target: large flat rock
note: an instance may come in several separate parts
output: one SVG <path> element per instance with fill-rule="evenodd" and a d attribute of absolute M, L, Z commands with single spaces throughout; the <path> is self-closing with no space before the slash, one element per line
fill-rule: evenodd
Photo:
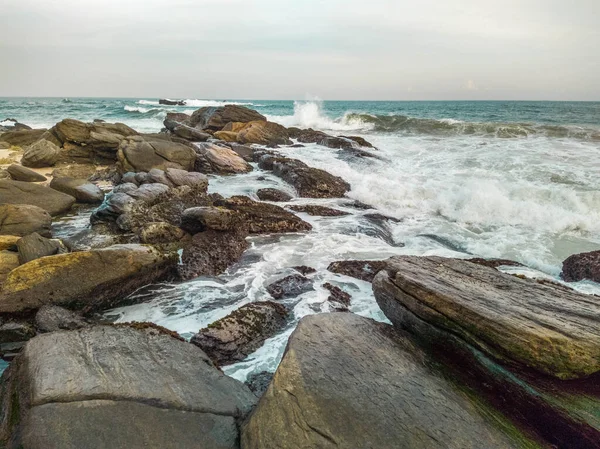
<path fill-rule="evenodd" d="M 544 283 L 518 278 L 487 267 L 461 260 L 436 257 L 407 257 L 390 258 L 386 270 L 379 273 L 374 280 L 374 292 L 384 312 L 394 306 L 394 301 L 420 318 L 459 337 L 471 345 L 497 359 L 520 364 L 559 379 L 581 378 L 600 371 L 600 298 L 581 294 L 556 284 Z"/>
<path fill-rule="evenodd" d="M 75 202 L 75 198 L 71 196 L 44 186 L 28 182 L 17 181 L 0 179 L 0 204 L 23 204 L 37 206 L 47 211 L 50 215 L 54 216 L 68 211 Z"/>
<path fill-rule="evenodd" d="M 290 338 L 285 355 L 268 389 L 242 430 L 242 449 L 326 448 L 431 449 L 479 449 L 539 447 L 484 404 L 474 400 L 438 370 L 437 365 L 409 340 L 390 326 L 348 313 L 335 313 L 304 317 Z"/>

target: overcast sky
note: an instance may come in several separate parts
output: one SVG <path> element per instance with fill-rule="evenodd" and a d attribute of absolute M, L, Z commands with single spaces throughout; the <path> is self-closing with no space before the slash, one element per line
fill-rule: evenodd
<path fill-rule="evenodd" d="M 517 99 L 600 100 L 600 0 L 158 0 L 3 0 L 0 15 L 0 96 L 89 96 L 242 99 L 303 99 L 310 95 L 326 99 L 421 100 L 434 99 Z"/>

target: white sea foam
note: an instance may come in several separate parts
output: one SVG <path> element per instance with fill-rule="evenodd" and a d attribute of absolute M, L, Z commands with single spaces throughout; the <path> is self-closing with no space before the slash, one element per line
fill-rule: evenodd
<path fill-rule="evenodd" d="M 156 109 L 157 108 L 147 108 L 125 105 L 124 108 L 124 110 L 129 112 L 146 113 Z"/>
<path fill-rule="evenodd" d="M 341 119 L 332 119 L 324 114 L 322 100 L 314 100 L 310 101 L 296 101 L 294 104 L 294 114 L 290 116 L 266 116 L 270 120 L 288 127 L 293 126 L 303 128 L 311 128 L 320 130 L 337 131 L 346 131 L 367 130 L 372 129 L 372 125 L 361 121 L 360 118 L 354 118 L 349 114 L 345 114 Z"/>
<path fill-rule="evenodd" d="M 151 105 L 158 106 L 161 104 L 157 101 L 141 100 L 140 101 L 139 99 L 138 104 L 145 105 Z"/>
<path fill-rule="evenodd" d="M 0 126 L 2 126 L 11 127 L 15 125 L 15 122 L 11 120 L 5 120 L 0 122 Z"/>

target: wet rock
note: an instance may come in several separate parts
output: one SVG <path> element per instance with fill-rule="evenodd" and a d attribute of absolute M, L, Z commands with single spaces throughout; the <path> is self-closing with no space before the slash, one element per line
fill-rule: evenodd
<path fill-rule="evenodd" d="M 89 203 L 91 204 L 102 203 L 104 199 L 104 192 L 96 185 L 84 179 L 63 178 L 55 177 L 50 183 L 50 187 L 55 190 L 62 192 L 75 198 L 78 203 Z"/>
<path fill-rule="evenodd" d="M 501 266 L 524 266 L 517 262 L 511 260 L 501 259 L 493 259 L 473 258 L 469 258 L 471 259 L 466 259 L 467 261 L 484 266 L 492 268 L 497 268 Z"/>
<path fill-rule="evenodd" d="M 198 154 L 198 160 L 196 164 L 196 170 L 202 172 L 224 174 L 245 173 L 253 170 L 252 166 L 242 158 L 234 151 L 228 147 L 211 143 L 200 143 L 196 145 Z"/>
<path fill-rule="evenodd" d="M 268 387 L 274 375 L 274 373 L 264 371 L 264 372 L 257 373 L 249 375 L 245 383 L 249 388 L 256 396 L 260 398 L 264 394 Z"/>
<path fill-rule="evenodd" d="M 164 170 L 168 168 L 174 168 L 189 171 L 193 169 L 196 155 L 193 149 L 185 145 L 164 140 L 155 139 L 153 140 L 139 136 L 135 136 L 125 138 L 121 141 L 118 151 L 118 159 L 124 171 L 132 171 L 137 172 L 141 171 L 148 172 L 154 168 Z"/>
<path fill-rule="evenodd" d="M 68 252 L 66 248 L 60 240 L 45 238 L 35 232 L 33 233 L 21 238 L 17 243 L 17 247 L 19 255 L 19 263 L 23 264 L 39 258 Z"/>
<path fill-rule="evenodd" d="M 241 444 L 246 449 L 280 449 L 304 447 L 383 448 L 473 449 L 477 448 L 496 449 L 536 447 L 535 443 L 517 429 L 502 429 L 500 415 L 466 394 L 421 350 L 402 334 L 394 332 L 391 326 L 349 313 L 331 313 L 304 317 L 290 338 L 286 351 L 272 381 L 255 410 L 243 426 Z"/>
<path fill-rule="evenodd" d="M 329 135 L 321 131 L 317 131 L 309 128 L 309 129 L 288 128 L 288 131 L 291 137 L 296 139 L 302 143 L 314 143 L 334 149 L 354 149 L 359 146 L 372 147 L 367 141 L 359 137 L 347 137 L 343 136 L 337 137 Z"/>
<path fill-rule="evenodd" d="M 361 146 L 369 148 L 374 148 L 373 145 L 363 138 L 358 136 L 338 136 L 341 138 L 348 139 L 353 141 L 357 143 Z"/>
<path fill-rule="evenodd" d="M 312 226 L 294 214 L 289 212 L 278 206 L 266 203 L 256 202 L 245 196 L 235 196 L 224 200 L 215 202 L 215 206 L 223 207 L 238 212 L 243 220 L 248 226 L 249 232 L 254 234 L 271 233 L 296 232 L 303 232 L 311 230 Z"/>
<path fill-rule="evenodd" d="M 32 130 L 19 130 L 11 131 L 0 134 L 0 140 L 8 143 L 13 146 L 26 147 L 38 141 L 47 131 L 46 129 L 34 129 Z"/>
<path fill-rule="evenodd" d="M 351 299 L 351 295 L 344 291 L 340 288 L 330 283 L 326 283 L 322 285 L 326 289 L 332 294 L 328 297 L 328 301 L 335 304 L 340 304 L 341 308 L 345 308 L 347 311 L 347 307 L 349 307 Z"/>
<path fill-rule="evenodd" d="M 378 213 L 368 213 L 363 215 L 363 217 L 374 223 L 378 225 L 383 225 L 387 222 L 399 223 L 403 221 L 402 220 L 395 217 L 393 217 L 386 215 Z"/>
<path fill-rule="evenodd" d="M 34 337 L 36 334 L 35 330 L 31 324 L 26 321 L 17 321 L 11 320 L 0 325 L 0 343 L 24 342 Z"/>
<path fill-rule="evenodd" d="M 66 332 L 43 333 L 28 342 L 19 358 L 13 363 L 4 377 L 6 389 L 2 397 L 2 416 L 12 416 L 11 420 L 3 420 L 0 426 L 0 436 L 4 445 L 11 439 L 12 447 L 78 449 L 87 448 L 142 449 L 161 449 L 169 447 L 188 449 L 203 447 L 214 449 L 235 449 L 239 438 L 236 421 L 242 420 L 255 404 L 256 398 L 244 384 L 225 375 L 215 368 L 206 355 L 195 346 L 180 340 L 153 326 L 97 326 Z"/>
<path fill-rule="evenodd" d="M 150 222 L 141 229 L 140 236 L 140 241 L 145 244 L 154 244 L 178 242 L 189 236 L 185 231 L 171 224 L 163 222 Z"/>
<path fill-rule="evenodd" d="M 54 332 L 61 330 L 74 330 L 89 326 L 86 320 L 79 314 L 58 306 L 50 305 L 43 305 L 37 312 L 34 320 L 36 329 L 41 333 Z"/>
<path fill-rule="evenodd" d="M 184 246 L 181 258 L 181 264 L 177 267 L 180 277 L 185 280 L 191 279 L 203 275 L 210 275 L 214 276 L 223 273 L 229 266 L 238 261 L 244 252 L 249 246 L 248 242 L 246 241 L 247 231 L 244 227 L 240 227 L 230 232 L 224 232 L 212 230 L 198 233 L 194 235 L 191 242 Z"/>
<path fill-rule="evenodd" d="M 158 169 L 153 169 L 148 172 L 147 177 L 144 183 L 157 183 L 162 184 L 168 187 L 174 187 L 174 183 L 173 183 L 166 177 L 165 171 Z"/>
<path fill-rule="evenodd" d="M 311 267 L 305 266 L 294 266 L 296 267 L 292 267 L 292 268 L 300 273 L 305 276 L 307 275 L 316 273 L 317 270 Z"/>
<path fill-rule="evenodd" d="M 382 310 L 395 319 L 398 310 L 407 310 L 436 327 L 459 335 L 473 346 L 496 359 L 519 364 L 559 379 L 571 379 L 584 377 L 600 371 L 600 299 L 505 274 L 493 269 L 461 260 L 436 257 L 407 257 L 395 257 L 387 261 L 385 269 L 378 274 L 374 281 L 374 291 Z"/>
<path fill-rule="evenodd" d="M 218 131 L 224 128 L 229 122 L 236 122 L 245 123 L 258 120 L 266 121 L 266 117 L 251 109 L 242 106 L 234 105 L 226 105 L 222 107 L 205 107 L 198 110 L 193 113 L 190 120 L 190 126 L 200 129 L 206 129 Z"/>
<path fill-rule="evenodd" d="M 312 281 L 302 275 L 294 274 L 274 282 L 267 286 L 266 291 L 275 299 L 284 299 L 296 297 L 306 292 L 313 290 Z"/>
<path fill-rule="evenodd" d="M 94 249 L 99 249 L 108 247 L 117 244 L 136 243 L 131 235 L 116 234 L 112 228 L 107 223 L 98 223 L 89 228 L 82 230 L 77 233 L 64 238 L 62 240 L 66 247 L 71 251 L 88 251 Z"/>
<path fill-rule="evenodd" d="M 221 319 L 201 330 L 191 338 L 191 343 L 198 346 L 214 361 L 219 365 L 226 365 L 242 360 L 261 346 L 265 340 L 275 335 L 285 326 L 287 313 L 284 307 L 271 301 L 251 303 L 241 307 L 226 317 Z"/>
<path fill-rule="evenodd" d="M 350 189 L 350 185 L 341 178 L 332 175 L 326 171 L 310 167 L 300 161 L 292 159 L 277 157 L 269 155 L 263 155 L 259 161 L 259 167 L 266 170 L 272 170 L 274 174 L 293 185 L 301 197 L 318 198 L 332 198 L 343 197 Z"/>
<path fill-rule="evenodd" d="M 562 271 L 561 275 L 564 280 L 568 282 L 577 282 L 585 279 L 600 283 L 600 250 L 579 254 L 575 254 L 567 258 L 563 263 Z"/>
<path fill-rule="evenodd" d="M 10 272 L 0 290 L 0 313 L 12 313 L 38 309 L 45 304 L 61 305 L 85 313 L 109 308 L 121 303 L 126 296 L 140 286 L 163 279 L 171 274 L 177 261 L 176 254 L 165 255 L 151 247 L 146 247 L 139 245 L 118 245 L 103 249 L 63 254 L 37 259 L 23 265 Z"/>
<path fill-rule="evenodd" d="M 39 207 L 47 211 L 50 215 L 54 216 L 68 211 L 75 202 L 75 198 L 65 194 L 44 186 L 26 182 L 6 180 L 0 180 L 0 204 L 9 204 L 30 205 Z"/>
<path fill-rule="evenodd" d="M 131 172 L 127 172 L 122 175 L 121 179 L 121 183 L 124 184 L 133 184 L 138 187 L 140 183 L 141 184 L 136 177 L 139 173 Z M 140 172 L 139 174 L 143 173 L 144 172 Z"/>
<path fill-rule="evenodd" d="M 40 207 L 20 204 L 4 204 L 0 206 L 0 235 L 23 236 L 31 233 L 36 232 L 43 236 L 47 237 L 51 237 L 51 225 L 52 219 L 49 213 Z"/>
<path fill-rule="evenodd" d="M 186 105 L 186 102 L 183 100 L 177 100 L 163 99 L 159 99 L 159 104 L 164 105 L 184 106 Z"/>
<path fill-rule="evenodd" d="M 17 164 L 11 164 L 7 169 L 8 172 L 13 180 L 27 182 L 41 182 L 46 181 L 46 177 L 34 171 Z"/>
<path fill-rule="evenodd" d="M 375 276 L 378 272 L 386 267 L 386 261 L 370 261 L 348 260 L 346 261 L 339 261 L 333 262 L 328 266 L 327 270 L 336 273 L 356 278 L 368 282 L 372 282 Z"/>
<path fill-rule="evenodd" d="M 256 193 L 259 199 L 263 201 L 284 202 L 290 201 L 293 197 L 287 193 L 277 189 L 271 188 L 262 188 L 264 189 L 259 189 Z"/>
<path fill-rule="evenodd" d="M 61 150 L 56 144 L 44 139 L 40 139 L 25 149 L 21 162 L 23 166 L 36 168 L 53 166 L 58 162 Z"/>
<path fill-rule="evenodd" d="M 335 209 L 323 206 L 317 205 L 292 205 L 287 208 L 296 212 L 308 213 L 308 215 L 315 216 L 344 216 L 349 215 L 349 213 Z"/>
<path fill-rule="evenodd" d="M 182 216 L 181 223 L 181 228 L 193 234 L 210 229 L 220 231 L 225 231 L 232 230 L 234 226 L 239 224 L 234 212 L 226 208 L 210 207 L 196 207 L 185 210 Z"/>

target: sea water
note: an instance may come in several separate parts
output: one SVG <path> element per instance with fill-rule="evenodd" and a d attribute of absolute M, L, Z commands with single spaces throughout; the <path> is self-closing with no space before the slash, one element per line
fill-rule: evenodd
<path fill-rule="evenodd" d="M 141 132 L 158 132 L 168 111 L 191 113 L 199 107 L 237 103 L 257 110 L 271 120 L 287 126 L 309 127 L 337 135 L 359 135 L 375 145 L 370 157 L 310 144 L 300 148 L 280 148 L 281 153 L 340 176 L 352 185 L 347 199 L 298 199 L 292 187 L 268 172 L 259 170 L 243 175 L 223 177 L 211 176 L 209 190 L 226 196 L 241 194 L 255 198 L 256 189 L 267 187 L 279 188 L 295 196 L 288 204 L 321 204 L 351 213 L 342 217 L 315 217 L 299 214 L 314 226 L 310 233 L 250 237 L 250 248 L 239 262 L 219 277 L 202 277 L 182 283 L 165 283 L 144 287 L 132 295 L 142 303 L 109 311 L 107 315 L 119 321 L 152 321 L 189 337 L 198 330 L 247 303 L 270 299 L 265 286 L 293 272 L 292 266 L 307 265 L 315 268 L 314 290 L 284 302 L 292 311 L 292 318 L 284 332 L 268 340 L 264 346 L 242 362 L 226 367 L 226 372 L 242 380 L 252 373 L 275 370 L 289 335 L 303 315 L 329 311 L 328 291 L 321 286 L 327 281 L 352 294 L 351 311 L 385 321 L 373 297 L 370 284 L 326 271 L 329 262 L 346 259 L 380 259 L 402 254 L 466 257 L 507 258 L 523 263 L 529 268 L 509 269 L 530 276 L 559 280 L 562 261 L 571 254 L 600 249 L 600 102 L 362 102 L 235 100 L 187 100 L 187 106 L 162 106 L 157 99 L 66 99 L 0 98 L 0 119 L 13 118 L 34 127 L 49 127 L 63 118 L 123 122 Z M 587 281 L 569 284 L 584 293 L 600 293 L 600 285 Z M 80 212 L 67 224 L 69 233 L 87 222 Z M 368 204 L 372 209 L 354 208 L 351 199 Z M 372 217 L 373 212 L 387 215 L 395 220 Z"/>

